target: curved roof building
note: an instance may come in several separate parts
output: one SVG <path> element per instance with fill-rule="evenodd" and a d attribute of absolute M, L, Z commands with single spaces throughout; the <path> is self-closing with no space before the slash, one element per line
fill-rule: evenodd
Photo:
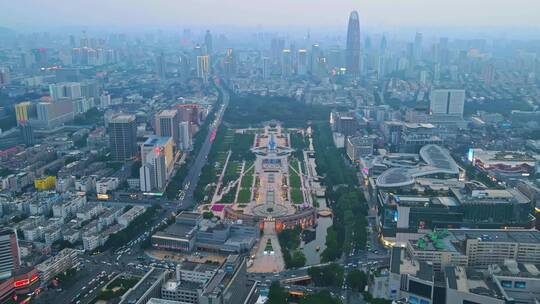
<path fill-rule="evenodd" d="M 390 188 L 401 187 L 414 184 L 416 178 L 426 176 L 439 174 L 458 175 L 459 173 L 459 167 L 446 149 L 434 144 L 430 144 L 422 147 L 419 153 L 425 165 L 410 168 L 404 167 L 397 167 L 386 170 L 376 179 L 377 187 Z"/>

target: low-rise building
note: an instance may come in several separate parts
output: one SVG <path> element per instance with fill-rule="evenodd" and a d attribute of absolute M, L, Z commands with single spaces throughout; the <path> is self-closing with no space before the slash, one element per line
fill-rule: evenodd
<path fill-rule="evenodd" d="M 491 176 L 499 180 L 504 180 L 526 178 L 536 172 L 536 165 L 540 160 L 540 155 L 527 152 L 517 151 L 498 151 L 478 149 L 471 149 L 469 153 L 469 160 L 478 168 L 486 172 Z"/>
<path fill-rule="evenodd" d="M 235 253 L 248 252 L 254 245 L 259 236 L 260 231 L 258 227 L 242 224 L 237 222 L 221 221 L 214 219 L 209 220 L 203 219 L 200 214 L 187 212 L 182 212 L 176 217 L 176 222 L 168 227 L 163 231 L 158 232 L 151 237 L 153 247 L 162 249 L 175 250 L 189 252 L 195 249 L 214 252 L 229 253 Z"/>
<path fill-rule="evenodd" d="M 96 182 L 96 192 L 99 194 L 105 194 L 108 192 L 115 190 L 119 185 L 119 179 L 115 177 L 105 177 L 103 178 L 102 178 Z"/>
<path fill-rule="evenodd" d="M 83 192 L 86 193 L 95 191 L 96 185 L 96 181 L 94 177 L 92 176 L 85 176 L 75 181 L 75 191 Z"/>
<path fill-rule="evenodd" d="M 506 259 L 512 259 L 522 263 L 540 263 L 540 231 L 534 230 L 477 229 L 451 229 L 435 231 L 420 239 L 408 242 L 406 247 L 410 256 L 419 261 L 430 263 L 435 270 L 440 270 L 447 266 L 461 266 L 484 267 L 493 264 L 501 264 Z"/>
<path fill-rule="evenodd" d="M 67 270 L 77 266 L 79 263 L 79 256 L 82 252 L 74 249 L 65 248 L 56 255 L 52 257 L 37 265 L 36 266 L 40 278 L 43 282 L 47 282 L 52 279 L 57 275 Z"/>
<path fill-rule="evenodd" d="M 394 247 L 391 251 L 390 269 L 388 273 L 376 274 L 376 278 L 372 281 L 379 284 L 379 290 L 373 284 L 369 289 L 376 291 L 378 297 L 392 300 L 396 303 L 461 303 L 492 304 L 525 303 L 537 303 L 540 296 L 540 269 L 537 265 L 530 263 L 521 263 L 508 259 L 496 264 L 489 264 L 487 268 L 481 269 L 463 266 L 447 266 L 436 272 L 430 263 L 418 260 L 408 255 L 405 249 L 400 247 Z"/>
<path fill-rule="evenodd" d="M 118 217 L 117 222 L 121 225 L 125 227 L 127 227 L 134 219 L 143 214 L 146 210 L 145 206 L 135 205 L 127 211 L 120 216 Z"/>
<path fill-rule="evenodd" d="M 104 212 L 104 208 L 102 205 L 96 204 L 87 204 L 77 211 L 76 216 L 79 219 L 83 221 L 90 220 L 96 217 L 103 212 Z"/>

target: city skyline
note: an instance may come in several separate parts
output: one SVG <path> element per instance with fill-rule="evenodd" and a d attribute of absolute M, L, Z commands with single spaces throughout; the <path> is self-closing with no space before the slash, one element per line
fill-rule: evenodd
<path fill-rule="evenodd" d="M 431 304 L 488 304 L 537 303 L 540 298 L 540 21 L 536 17 L 540 4 L 530 0 L 473 0 L 381 0 L 291 1 L 139 0 L 28 0 L 23 3 L 0 1 L 0 304 L 16 303 L 127 304 Z"/>

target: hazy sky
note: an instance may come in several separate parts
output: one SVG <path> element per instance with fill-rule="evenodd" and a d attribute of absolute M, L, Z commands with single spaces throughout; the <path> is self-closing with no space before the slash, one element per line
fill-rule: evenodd
<path fill-rule="evenodd" d="M 31 27 L 43 25 L 48 27 L 80 25 L 87 26 L 171 26 L 194 25 L 212 26 L 219 25 L 330 27 L 340 27 L 344 25 L 351 10 L 359 10 L 362 25 L 370 27 L 382 26 L 389 27 L 401 26 L 418 27 L 434 26 L 507 27 L 513 26 L 526 27 L 540 27 L 540 0 L 224 0 L 220 1 L 214 0 L 0 0 L 0 25 L 11 27 Z"/>

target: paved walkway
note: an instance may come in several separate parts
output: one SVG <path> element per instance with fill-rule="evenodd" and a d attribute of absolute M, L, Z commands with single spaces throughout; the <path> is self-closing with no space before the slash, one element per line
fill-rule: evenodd
<path fill-rule="evenodd" d="M 280 272 L 284 270 L 285 266 L 280 245 L 278 240 L 274 222 L 266 222 L 264 228 L 264 233 L 257 247 L 253 250 L 257 253 L 255 253 L 255 258 L 252 266 L 247 270 L 250 272 Z M 266 255 L 264 252 L 268 240 L 270 240 L 273 248 L 274 254 L 270 254 L 269 251 Z"/>

